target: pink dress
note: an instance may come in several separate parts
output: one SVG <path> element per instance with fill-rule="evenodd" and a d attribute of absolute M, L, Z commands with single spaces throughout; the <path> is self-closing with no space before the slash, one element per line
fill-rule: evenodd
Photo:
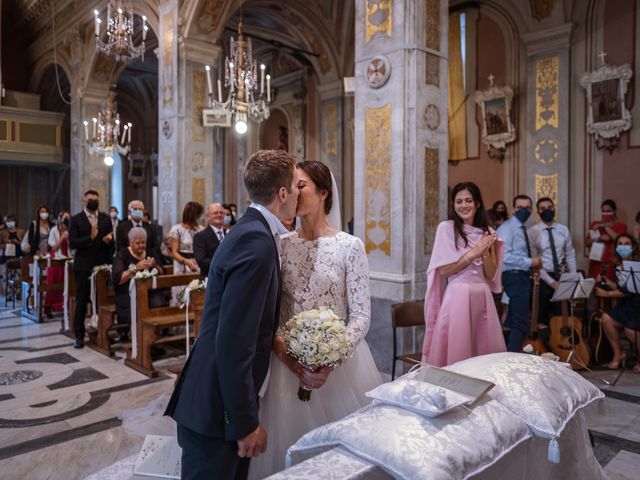
<path fill-rule="evenodd" d="M 501 276 L 503 244 L 499 238 L 495 243 L 498 262 L 498 267 L 494 278 L 490 280 L 484 276 L 482 259 L 477 259 L 461 271 L 445 280 L 438 272 L 438 268 L 455 262 L 473 247 L 484 234 L 481 229 L 465 225 L 465 232 L 468 238 L 468 246 L 464 248 L 464 242 L 459 239 L 459 249 L 455 247 L 453 221 L 449 220 L 440 223 L 437 230 L 432 254 L 427 273 L 428 279 L 428 286 L 425 298 L 425 316 L 426 328 L 423 351 L 423 360 L 434 366 L 444 366 L 475 356 L 506 351 L 502 330 L 491 292 L 499 293 L 501 289 Z"/>

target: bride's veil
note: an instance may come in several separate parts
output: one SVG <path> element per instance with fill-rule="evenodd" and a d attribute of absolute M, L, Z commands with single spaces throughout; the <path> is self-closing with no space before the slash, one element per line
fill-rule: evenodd
<path fill-rule="evenodd" d="M 330 224 L 339 231 L 342 231 L 342 225 L 340 209 L 340 203 L 338 189 L 336 181 L 333 173 L 331 173 L 332 187 L 332 207 L 327 216 L 327 218 Z"/>

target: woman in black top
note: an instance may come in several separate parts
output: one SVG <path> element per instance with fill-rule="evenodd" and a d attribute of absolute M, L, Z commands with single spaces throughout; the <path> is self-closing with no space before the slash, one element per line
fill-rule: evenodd
<path fill-rule="evenodd" d="M 50 220 L 50 213 L 49 209 L 46 205 L 42 205 L 38 208 L 36 218 L 30 224 L 28 232 L 29 255 L 46 255 L 49 251 L 48 240 L 50 232 L 54 225 Z"/>

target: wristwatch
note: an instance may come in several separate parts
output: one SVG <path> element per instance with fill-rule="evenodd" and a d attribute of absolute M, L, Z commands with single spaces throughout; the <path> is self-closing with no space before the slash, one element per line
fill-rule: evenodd
<path fill-rule="evenodd" d="M 129 272 L 133 274 L 137 273 L 137 268 L 135 264 L 130 264 L 128 268 Z"/>

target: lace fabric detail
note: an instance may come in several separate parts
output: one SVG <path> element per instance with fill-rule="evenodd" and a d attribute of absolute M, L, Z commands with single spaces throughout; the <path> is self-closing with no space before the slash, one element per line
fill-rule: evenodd
<path fill-rule="evenodd" d="M 351 353 L 367 333 L 370 323 L 370 313 L 369 270 L 365 251 L 361 239 L 340 231 L 337 235 L 330 237 L 320 237 L 316 240 L 308 241 L 301 239 L 297 233 L 282 238 L 281 251 L 282 285 L 282 295 L 280 316 L 277 334 L 281 335 L 284 324 L 294 315 L 303 311 L 324 306 L 332 308 L 337 315 L 346 320 L 347 330 L 351 337 Z"/>

